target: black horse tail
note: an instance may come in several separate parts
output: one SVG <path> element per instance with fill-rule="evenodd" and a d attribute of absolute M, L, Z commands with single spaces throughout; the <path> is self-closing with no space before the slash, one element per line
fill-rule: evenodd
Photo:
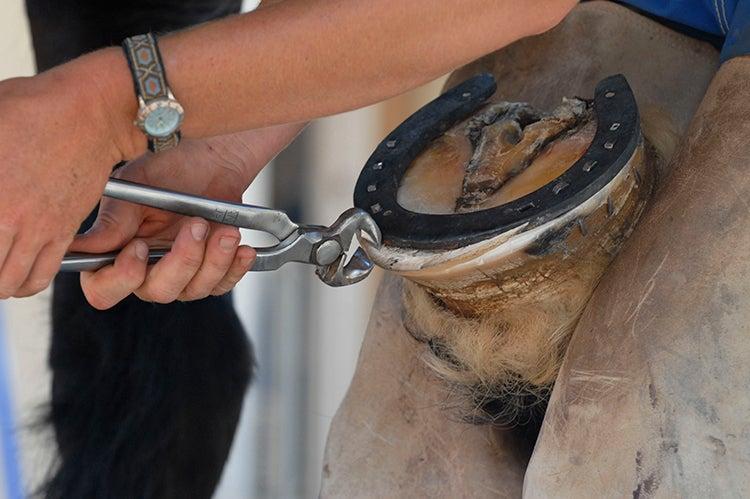
<path fill-rule="evenodd" d="M 251 347 L 227 296 L 211 298 L 197 302 L 154 305 L 130 298 L 109 311 L 97 312 L 85 302 L 76 274 L 57 277 L 53 303 L 53 334 L 49 360 L 53 381 L 49 420 L 54 429 L 59 451 L 58 463 L 44 491 L 47 498 L 208 498 L 213 493 L 228 455 L 253 367 Z"/>

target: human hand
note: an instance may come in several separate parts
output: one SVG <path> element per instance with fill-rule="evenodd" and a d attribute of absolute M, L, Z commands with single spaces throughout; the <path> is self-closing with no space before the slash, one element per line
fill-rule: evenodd
<path fill-rule="evenodd" d="M 135 153 L 136 141 L 130 141 L 130 128 L 139 133 L 131 123 L 124 127 L 111 116 L 113 110 L 107 101 L 107 88 L 97 84 L 93 74 L 89 81 L 79 81 L 76 76 L 89 61 L 78 60 L 31 78 L 18 78 L 0 82 L 0 209 L 0 298 L 28 296 L 46 288 L 59 268 L 63 256 L 80 224 L 97 203 L 113 165 Z"/>
<path fill-rule="evenodd" d="M 234 287 L 252 265 L 255 255 L 253 248 L 239 245 L 240 235 L 236 228 L 113 199 L 103 198 L 97 220 L 87 233 L 76 238 L 70 249 L 77 252 L 102 253 L 124 247 L 113 265 L 94 272 L 82 272 L 81 282 L 84 293 L 91 305 L 99 309 L 110 308 L 133 292 L 144 301 L 166 303 L 176 300 L 193 300 L 226 293 Z M 116 177 L 150 185 L 227 201 L 240 202 L 243 193 L 259 170 L 302 129 L 300 125 L 283 126 L 200 140 L 184 140 L 177 148 L 155 155 L 147 155 L 126 165 L 115 173 Z M 147 256 L 149 247 L 171 247 L 169 253 L 156 264 L 148 267 Z"/>

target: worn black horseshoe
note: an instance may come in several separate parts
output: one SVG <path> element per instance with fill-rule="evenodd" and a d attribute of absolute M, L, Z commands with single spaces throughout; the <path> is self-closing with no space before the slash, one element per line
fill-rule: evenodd
<path fill-rule="evenodd" d="M 446 215 L 415 213 L 398 205 L 396 196 L 402 178 L 409 166 L 430 143 L 454 125 L 477 111 L 496 90 L 495 78 L 489 74 L 480 74 L 458 85 L 420 109 L 393 131 L 376 149 L 361 171 L 354 193 L 354 205 L 368 212 L 379 226 L 385 244 L 408 248 L 450 249 L 486 239 L 527 223 L 538 225 L 555 218 L 579 205 L 599 191 L 617 175 L 632 157 L 641 139 L 638 108 L 632 91 L 625 77 L 621 75 L 611 76 L 599 82 L 595 91 L 594 101 L 597 129 L 592 142 L 583 156 L 558 178 L 523 197 L 500 206 L 475 212 Z"/>

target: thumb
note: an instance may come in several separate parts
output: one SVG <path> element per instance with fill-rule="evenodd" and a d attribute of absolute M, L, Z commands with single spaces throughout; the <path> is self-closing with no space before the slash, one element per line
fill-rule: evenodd
<path fill-rule="evenodd" d="M 77 235 L 69 248 L 72 252 L 102 253 L 112 251 L 121 248 L 134 238 L 142 222 L 142 211 L 139 206 L 119 201 L 105 200 L 100 207 L 97 217 L 93 225 L 86 233 Z"/>

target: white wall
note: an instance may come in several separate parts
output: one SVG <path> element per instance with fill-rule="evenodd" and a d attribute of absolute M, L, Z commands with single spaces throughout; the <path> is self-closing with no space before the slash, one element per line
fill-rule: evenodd
<path fill-rule="evenodd" d="M 217 494 L 217 499 L 234 499 L 240 497 L 314 497 L 318 493 L 324 446 L 330 423 L 350 383 L 379 276 L 377 272 L 365 282 L 346 288 L 330 288 L 316 278 L 313 267 L 292 264 L 272 273 L 249 273 L 236 289 L 235 303 L 256 349 L 259 365 L 257 377 L 248 397 L 230 461 Z M 339 214 L 352 205 L 353 188 L 360 169 L 379 139 L 378 109 L 369 108 L 324 119 L 310 125 L 304 139 L 306 155 L 301 160 L 309 178 L 304 188 L 304 222 L 326 224 L 333 222 Z M 267 206 L 271 201 L 268 190 L 276 171 L 271 164 L 245 195 L 245 202 Z M 246 242 L 253 241 L 249 233 Z"/>
<path fill-rule="evenodd" d="M 5 79 L 11 77 L 32 75 L 34 71 L 32 52 L 26 17 L 22 0 L 0 0 L 0 79 Z"/>

